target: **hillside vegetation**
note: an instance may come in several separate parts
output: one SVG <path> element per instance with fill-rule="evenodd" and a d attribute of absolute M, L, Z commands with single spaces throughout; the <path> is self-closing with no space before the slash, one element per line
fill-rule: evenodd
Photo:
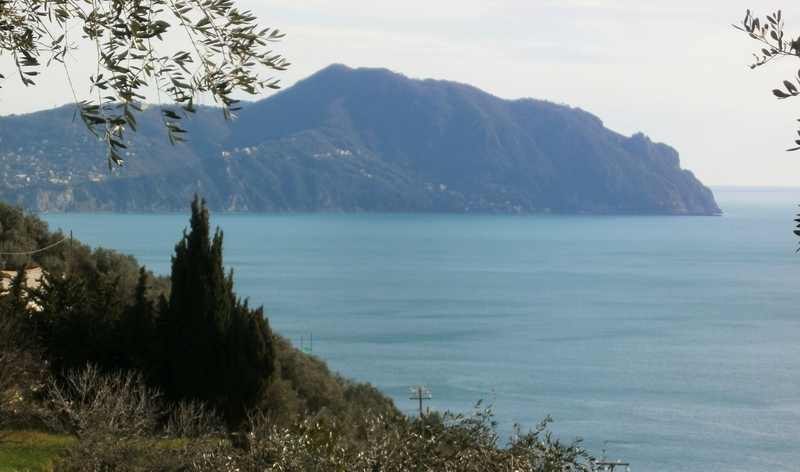
<path fill-rule="evenodd" d="M 41 219 L 0 202 L 0 262 L 6 269 L 6 288 L 0 296 L 0 447 L 0 457 L 9 457 L 11 449 L 47 456 L 35 462 L 60 471 L 111 470 L 293 470 L 297 471 L 514 470 L 550 471 L 594 470 L 596 462 L 576 443 L 561 443 L 546 431 L 549 418 L 529 432 L 520 431 L 506 441 L 498 436 L 491 409 L 479 403 L 471 414 L 430 412 L 417 420 L 405 416 L 375 387 L 331 373 L 323 361 L 300 351 L 271 329 L 261 307 L 253 309 L 235 295 L 231 276 L 221 266 L 222 231 L 210 232 L 209 215 L 203 201 L 195 197 L 189 226 L 176 245 L 171 278 L 156 277 L 133 258 L 105 248 L 92 248 L 50 231 Z M 39 267 L 43 274 L 37 283 L 26 284 L 25 269 Z M 31 460 L 18 455 L 12 463 L 29 465 Z"/>
<path fill-rule="evenodd" d="M 468 85 L 436 80 L 413 80 L 384 69 L 352 69 L 335 64 L 274 95 L 243 107 L 237 120 L 225 122 L 217 109 L 201 108 L 186 125 L 188 140 L 185 146 L 169 147 L 157 109 L 144 110 L 135 133 L 127 133 L 125 167 L 108 174 L 103 149 L 74 119 L 70 106 L 21 116 L 0 117 L 0 171 L 3 175 L 0 197 L 31 211 L 177 211 L 196 193 L 203 194 L 211 211 L 352 212 L 451 212 L 653 214 L 709 215 L 721 213 L 711 191 L 680 165 L 678 151 L 641 134 L 625 137 L 606 128 L 598 117 L 579 109 L 535 99 L 503 100 Z"/>

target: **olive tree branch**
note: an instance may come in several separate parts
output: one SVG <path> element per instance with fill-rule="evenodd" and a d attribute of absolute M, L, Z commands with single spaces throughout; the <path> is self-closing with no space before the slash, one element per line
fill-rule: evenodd
<path fill-rule="evenodd" d="M 140 104 L 146 99 L 143 89 L 151 85 L 155 87 L 164 125 L 173 144 L 181 142 L 179 120 L 196 111 L 193 105 L 196 94 L 211 93 L 215 101 L 221 104 L 224 117 L 230 119 L 236 103 L 235 92 L 254 94 L 265 88 L 278 88 L 276 79 L 259 78 L 261 68 L 283 71 L 289 64 L 282 57 L 264 49 L 267 44 L 283 37 L 277 30 L 258 30 L 255 15 L 236 11 L 231 0 L 16 0 L 12 2 L 0 2 L 0 52 L 9 52 L 22 84 L 35 85 L 33 78 L 41 72 L 40 53 L 49 51 L 50 57 L 45 67 L 54 60 L 63 63 L 77 108 L 76 112 L 89 130 L 107 142 L 109 169 L 123 163 L 122 150 L 126 148 L 122 134 L 127 127 L 136 132 L 136 114 L 142 111 Z M 89 78 L 90 100 L 79 101 L 74 79 L 66 60 L 68 52 L 78 48 L 81 42 L 91 42 L 98 62 Z M 177 43 L 171 25 L 164 18 L 170 15 L 177 17 L 183 34 L 194 49 L 163 55 L 158 47 Z M 77 42 L 69 32 L 72 27 L 81 25 L 83 35 Z M 166 105 L 162 94 L 168 96 L 175 105 Z M 188 65 L 197 62 L 195 69 Z"/>
<path fill-rule="evenodd" d="M 761 51 L 761 56 L 754 54 L 756 61 L 750 65 L 751 69 L 761 66 L 775 59 L 789 56 L 800 57 L 800 38 L 796 39 L 792 38 L 786 39 L 784 31 L 784 24 L 780 10 L 770 15 L 763 21 L 753 15 L 748 9 L 746 15 L 740 26 L 732 25 L 737 29 L 745 32 L 752 38 L 766 46 Z M 783 89 L 776 88 L 772 92 L 779 100 L 800 95 L 800 91 L 795 83 L 789 80 L 783 80 Z M 796 146 L 786 151 L 793 151 L 800 150 L 800 138 L 795 141 Z M 800 69 L 793 79 L 800 85 Z M 800 137 L 800 129 L 798 133 Z"/>

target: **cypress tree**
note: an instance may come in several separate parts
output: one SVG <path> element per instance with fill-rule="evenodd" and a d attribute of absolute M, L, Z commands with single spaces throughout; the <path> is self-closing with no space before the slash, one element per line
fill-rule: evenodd
<path fill-rule="evenodd" d="M 245 418 L 247 409 L 262 402 L 272 374 L 275 368 L 275 354 L 271 330 L 261 307 L 252 311 L 245 302 L 237 301 L 227 339 L 229 349 L 228 364 L 223 377 L 227 388 L 227 405 L 225 412 L 229 422 L 235 423 Z"/>
<path fill-rule="evenodd" d="M 133 304 L 127 307 L 120 325 L 121 335 L 129 364 L 138 370 L 153 382 L 160 369 L 159 365 L 163 358 L 161 354 L 162 344 L 157 329 L 157 310 L 155 302 L 148 297 L 148 281 L 150 277 L 145 267 L 141 266 L 139 273 L 139 279 L 134 292 Z"/>
<path fill-rule="evenodd" d="M 196 194 L 191 206 L 190 230 L 176 246 L 172 262 L 172 283 L 171 294 L 162 314 L 164 361 L 162 384 L 167 394 L 174 399 L 200 399 L 221 410 L 231 424 L 241 420 L 246 410 L 261 401 L 274 367 L 274 351 L 271 332 L 261 310 L 250 310 L 246 303 L 237 299 L 233 290 L 233 272 L 226 276 L 222 262 L 223 232 L 218 228 L 210 238 L 209 216 L 204 200 L 199 201 Z"/>

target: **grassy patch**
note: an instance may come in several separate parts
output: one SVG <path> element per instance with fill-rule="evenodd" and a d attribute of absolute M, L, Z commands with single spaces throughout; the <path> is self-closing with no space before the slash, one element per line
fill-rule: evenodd
<path fill-rule="evenodd" d="M 52 469 L 60 455 L 64 453 L 69 446 L 75 442 L 74 438 L 61 435 L 53 435 L 37 431 L 23 430 L 1 435 L 0 448 L 0 472 L 13 471 L 48 471 Z"/>

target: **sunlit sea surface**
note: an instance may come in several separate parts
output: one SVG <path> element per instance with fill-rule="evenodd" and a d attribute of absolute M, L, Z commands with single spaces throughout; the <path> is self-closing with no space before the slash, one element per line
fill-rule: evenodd
<path fill-rule="evenodd" d="M 515 422 L 527 431 L 550 414 L 554 436 L 567 441 L 579 436 L 590 453 L 631 463 L 632 471 L 712 471 L 797 470 L 800 455 L 800 254 L 794 254 L 799 239 L 792 234 L 800 189 L 715 188 L 723 217 L 383 214 L 212 214 L 212 225 L 223 228 L 225 265 L 235 271 L 235 291 L 255 305 L 263 304 L 274 330 L 309 348 L 336 372 L 375 385 L 411 416 L 417 410 L 408 389 L 426 386 L 432 395 L 426 408 L 470 413 L 478 399 L 492 405 L 503 437 L 511 436 Z M 169 274 L 171 253 L 188 223 L 188 214 L 41 214 L 44 219 L 82 242 L 128 253 L 159 274 Z"/>

